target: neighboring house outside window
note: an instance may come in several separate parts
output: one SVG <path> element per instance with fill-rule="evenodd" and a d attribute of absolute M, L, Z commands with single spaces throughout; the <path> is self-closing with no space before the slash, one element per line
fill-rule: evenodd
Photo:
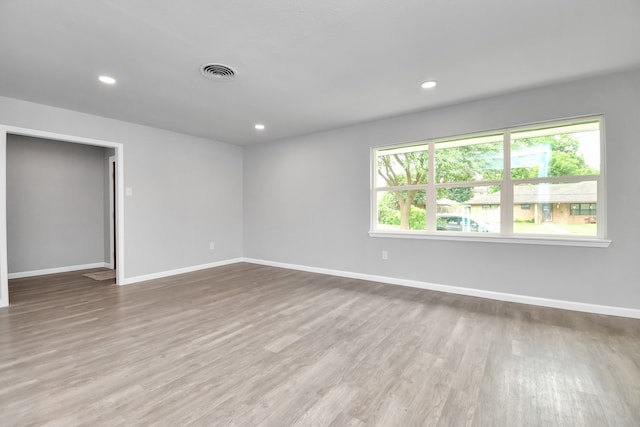
<path fill-rule="evenodd" d="M 582 218 L 577 217 L 583 215 L 596 216 L 597 183 L 593 181 L 585 181 L 577 183 L 559 184 L 550 185 L 546 191 L 542 191 L 538 188 L 533 186 L 516 186 L 514 190 L 514 203 L 520 204 L 520 209 L 514 209 L 514 221 L 535 223 L 552 222 L 559 224 L 571 224 L 575 223 L 582 224 L 586 221 Z M 500 192 L 490 194 L 478 195 L 467 202 L 470 207 L 470 214 L 486 221 L 492 220 L 485 213 L 489 204 L 496 203 L 500 200 Z M 550 209 L 551 215 L 542 215 Z M 526 210 L 521 206 L 527 206 Z"/>

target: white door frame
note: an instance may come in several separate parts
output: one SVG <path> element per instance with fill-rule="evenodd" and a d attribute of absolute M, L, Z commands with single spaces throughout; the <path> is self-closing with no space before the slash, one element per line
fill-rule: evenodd
<path fill-rule="evenodd" d="M 7 226 L 6 203 L 6 171 L 7 161 L 6 150 L 7 134 L 20 135 L 72 143 L 114 148 L 115 152 L 117 174 L 116 181 L 116 187 L 117 246 L 118 265 L 116 279 L 116 285 L 123 285 L 125 281 L 125 261 L 124 226 L 124 161 L 123 144 L 114 142 L 37 130 L 3 125 L 0 124 L 0 307 L 5 307 L 9 305 L 7 260 Z"/>
<path fill-rule="evenodd" d="M 109 160 L 109 222 L 110 226 L 109 231 L 109 243 L 110 268 L 115 268 L 114 249 L 114 230 L 116 225 L 114 221 L 114 197 L 113 199 L 114 190 L 113 185 L 114 181 L 113 177 L 114 171 L 114 167 L 113 163 L 116 162 L 116 172 L 118 163 L 117 158 L 115 155 L 109 157 L 108 162 Z"/>

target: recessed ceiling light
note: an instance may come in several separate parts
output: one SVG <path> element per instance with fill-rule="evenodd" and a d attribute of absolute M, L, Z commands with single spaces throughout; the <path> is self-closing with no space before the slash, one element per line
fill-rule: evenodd
<path fill-rule="evenodd" d="M 254 126 L 256 130 L 263 130 L 265 129 L 265 125 L 263 124 L 257 124 Z"/>
<path fill-rule="evenodd" d="M 438 83 L 434 80 L 429 80 L 431 81 L 426 81 L 421 84 L 421 86 L 423 89 L 427 89 L 434 88 L 437 84 Z"/>
<path fill-rule="evenodd" d="M 102 83 L 112 85 L 116 83 L 116 80 L 112 77 L 104 75 L 100 75 L 102 76 L 99 76 L 99 79 Z"/>

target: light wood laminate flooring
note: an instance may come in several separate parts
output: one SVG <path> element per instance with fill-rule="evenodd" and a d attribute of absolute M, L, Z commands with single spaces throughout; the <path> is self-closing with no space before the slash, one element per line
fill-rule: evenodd
<path fill-rule="evenodd" d="M 10 281 L 11 307 L 0 310 L 0 426 L 50 425 L 267 426 L 640 426 L 640 321 L 501 302 L 243 263 L 123 287 L 81 276 L 84 271 Z"/>

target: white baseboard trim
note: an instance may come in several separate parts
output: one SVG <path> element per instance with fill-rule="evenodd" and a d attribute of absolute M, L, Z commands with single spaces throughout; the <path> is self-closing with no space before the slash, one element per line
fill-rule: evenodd
<path fill-rule="evenodd" d="M 51 274 L 82 270 L 96 268 L 109 268 L 109 264 L 104 262 L 98 262 L 89 264 L 60 267 L 37 270 L 23 272 L 11 273 L 8 274 L 8 279 L 14 279 L 32 277 Z"/>
<path fill-rule="evenodd" d="M 242 258 L 243 262 L 323 274 L 370 281 L 430 290 L 462 295 L 540 306 L 583 312 L 631 318 L 640 318 L 640 309 L 600 305 L 570 301 L 544 298 L 461 287 L 437 284 L 412 280 L 329 269 L 292 264 L 249 258 Z"/>
<path fill-rule="evenodd" d="M 128 285 L 142 282 L 177 275 L 226 265 L 238 263 L 244 260 L 241 258 L 234 258 L 205 264 L 187 267 L 150 274 L 126 278 L 121 285 Z"/>

